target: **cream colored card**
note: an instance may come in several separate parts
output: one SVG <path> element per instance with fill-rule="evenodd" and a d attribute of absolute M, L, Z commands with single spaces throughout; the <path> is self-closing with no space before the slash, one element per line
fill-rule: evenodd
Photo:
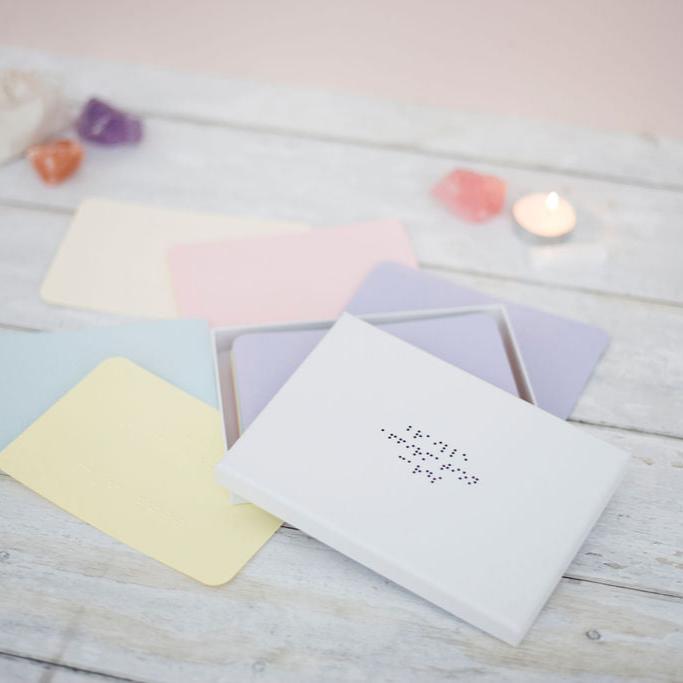
<path fill-rule="evenodd" d="M 224 453 L 220 412 L 124 358 L 111 358 L 101 363 L 0 453 L 0 468 L 31 489 L 76 516 L 126 544 L 208 585 L 218 585 L 230 580 L 280 526 L 279 520 L 251 505 L 230 506 L 225 490 L 214 481 L 214 467 Z"/>
<path fill-rule="evenodd" d="M 82 202 L 43 282 L 40 295 L 48 302 L 67 306 L 91 309 L 126 315 L 159 318 L 177 318 L 167 263 L 167 250 L 176 244 L 223 240 L 227 238 L 304 231 L 308 227 L 297 223 L 266 221 L 167 209 L 94 198 Z"/>

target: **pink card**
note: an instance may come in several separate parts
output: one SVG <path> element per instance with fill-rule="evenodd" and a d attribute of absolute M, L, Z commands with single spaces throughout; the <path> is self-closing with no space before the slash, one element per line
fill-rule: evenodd
<path fill-rule="evenodd" d="M 232 239 L 224 242 L 173 246 L 169 251 L 169 262 L 173 289 L 179 314 L 183 317 L 207 319 L 212 326 L 270 323 L 333 318 L 337 317 L 362 281 L 380 262 L 391 261 L 416 268 L 417 262 L 407 232 L 397 221 L 377 221 L 332 228 L 314 230 L 309 233 Z"/>

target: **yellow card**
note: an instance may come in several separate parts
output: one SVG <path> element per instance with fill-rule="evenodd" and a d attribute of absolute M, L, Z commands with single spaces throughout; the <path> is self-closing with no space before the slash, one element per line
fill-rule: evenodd
<path fill-rule="evenodd" d="M 218 585 L 230 580 L 280 526 L 277 519 L 250 504 L 230 505 L 225 490 L 214 481 L 214 466 L 224 454 L 221 419 L 218 411 L 124 358 L 111 358 L 101 363 L 0 453 L 0 468 L 47 499 L 104 532 L 142 552 L 208 585 Z"/>

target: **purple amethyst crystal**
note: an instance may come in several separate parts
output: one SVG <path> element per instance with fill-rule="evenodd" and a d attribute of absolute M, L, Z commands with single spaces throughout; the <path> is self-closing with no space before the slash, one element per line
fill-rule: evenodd
<path fill-rule="evenodd" d="M 83 139 L 105 145 L 130 144 L 138 143 L 142 137 L 142 122 L 139 118 L 123 112 L 96 98 L 91 98 L 84 106 L 76 123 L 77 132 Z"/>

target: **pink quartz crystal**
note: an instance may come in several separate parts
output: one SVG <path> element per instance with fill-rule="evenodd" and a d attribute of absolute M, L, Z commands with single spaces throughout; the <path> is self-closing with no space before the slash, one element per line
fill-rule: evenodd
<path fill-rule="evenodd" d="M 487 220 L 501 212 L 504 204 L 506 192 L 506 183 L 495 176 L 485 175 L 466 170 L 454 170 L 437 183 L 432 190 L 433 195 L 451 211 L 465 220 L 479 222 Z"/>

